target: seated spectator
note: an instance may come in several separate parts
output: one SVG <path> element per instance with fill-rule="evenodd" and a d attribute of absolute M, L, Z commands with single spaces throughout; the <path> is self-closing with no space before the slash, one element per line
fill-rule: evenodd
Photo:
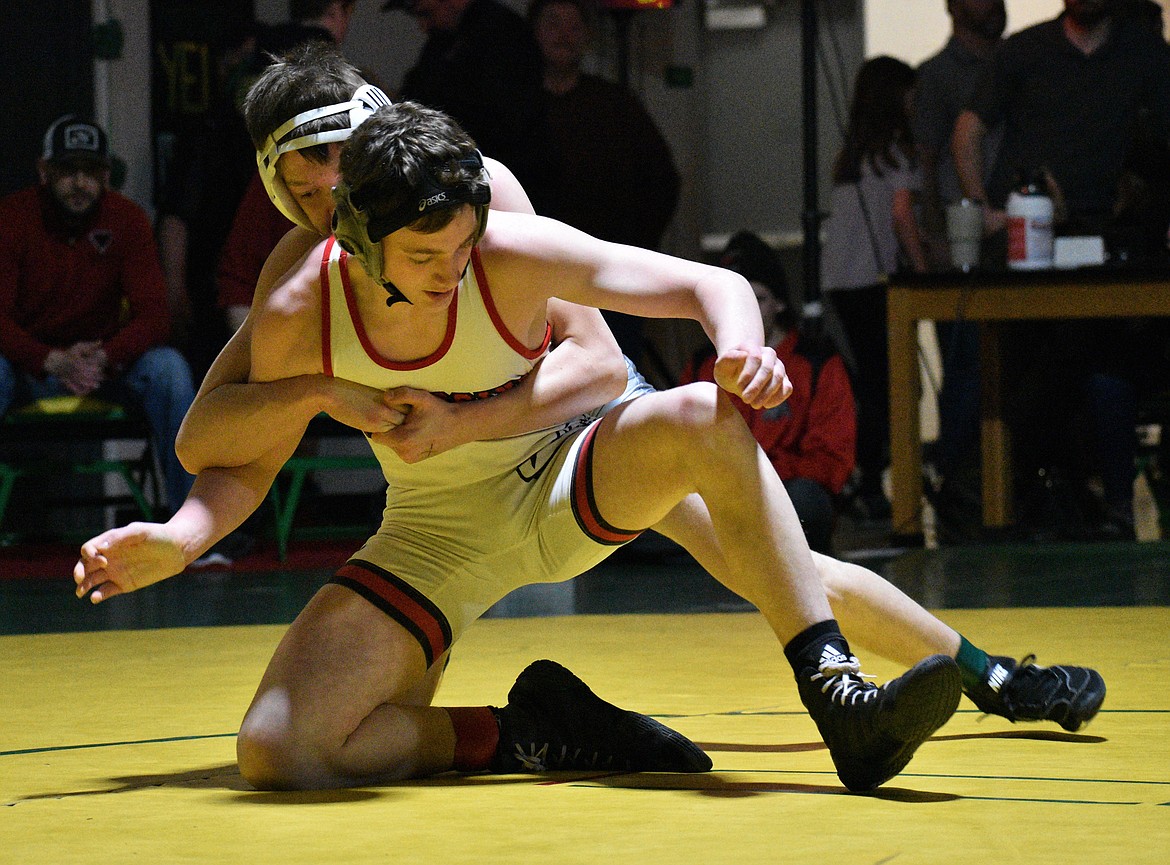
<path fill-rule="evenodd" d="M 731 239 L 719 264 L 746 277 L 755 291 L 766 329 L 765 340 L 775 350 L 793 384 L 793 394 L 782 406 L 767 410 L 752 409 L 736 398 L 732 398 L 786 487 L 812 549 L 830 555 L 831 537 L 835 522 L 834 496 L 840 494 L 855 465 L 856 418 L 853 394 L 844 361 L 823 339 L 803 338 L 783 266 L 777 253 L 756 235 L 742 231 Z M 697 380 L 714 381 L 715 352 L 704 348 L 685 369 L 680 384 Z"/>
<path fill-rule="evenodd" d="M 174 510 L 184 501 L 193 481 L 175 458 L 175 436 L 194 395 L 190 368 L 178 350 L 165 345 L 169 331 L 168 297 L 149 217 L 139 206 L 108 187 L 110 164 L 104 130 L 71 114 L 55 120 L 45 135 L 43 155 L 38 164 L 40 183 L 0 199 L 0 413 L 43 397 L 90 394 L 141 407 L 148 420 L 165 477 L 167 505 Z"/>

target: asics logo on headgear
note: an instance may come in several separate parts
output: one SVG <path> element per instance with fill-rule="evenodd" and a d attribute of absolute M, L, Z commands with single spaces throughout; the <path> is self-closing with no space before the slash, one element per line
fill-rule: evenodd
<path fill-rule="evenodd" d="M 446 193 L 440 193 L 433 196 L 419 200 L 418 208 L 419 212 L 423 212 L 426 208 L 438 203 L 449 200 Z"/>

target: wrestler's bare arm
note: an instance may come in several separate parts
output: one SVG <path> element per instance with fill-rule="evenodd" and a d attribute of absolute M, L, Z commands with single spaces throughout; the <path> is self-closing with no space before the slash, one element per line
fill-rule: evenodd
<path fill-rule="evenodd" d="M 765 344 L 758 304 L 747 280 L 731 271 L 638 248 L 602 241 L 554 220 L 521 214 L 501 213 L 492 218 L 480 246 L 486 270 L 499 290 L 498 306 L 505 321 L 523 321 L 526 316 L 539 315 L 545 298 L 554 296 L 577 304 L 615 310 L 646 317 L 685 318 L 699 322 L 717 350 L 716 384 L 757 408 L 777 406 L 791 394 L 791 385 L 774 351 Z"/>
<path fill-rule="evenodd" d="M 385 392 L 317 373 L 285 376 L 263 382 L 237 383 L 249 374 L 256 351 L 250 346 L 254 326 L 252 314 L 218 358 L 183 425 L 177 448 L 187 470 L 196 474 L 207 467 L 245 465 L 263 453 L 267 442 L 253 431 L 291 425 L 300 427 L 321 410 L 343 423 L 374 434 L 395 430 L 406 418 L 402 431 L 385 441 L 406 459 L 417 459 L 469 441 L 517 435 L 560 423 L 619 395 L 626 381 L 625 365 L 615 340 L 597 310 L 555 302 L 547 310 L 556 345 L 536 370 L 513 389 L 493 399 L 451 406 L 424 392 L 401 389 Z M 270 290 L 257 300 L 254 310 L 266 303 Z M 312 269 L 306 258 L 300 266 Z"/>
<path fill-rule="evenodd" d="M 94 603 L 147 586 L 180 573 L 214 544 L 239 526 L 262 502 L 277 473 L 296 447 L 304 430 L 288 429 L 270 436 L 271 449 L 263 457 L 246 466 L 227 469 L 210 469 L 199 473 L 185 502 L 167 523 L 134 522 L 105 532 L 83 544 L 74 570 L 75 592 L 79 598 L 87 596 Z"/>
<path fill-rule="evenodd" d="M 171 519 L 164 524 L 136 522 L 104 533 L 83 544 L 74 572 L 77 596 L 89 596 L 94 603 L 150 585 L 174 575 L 243 522 L 263 500 L 281 467 L 294 451 L 315 411 L 305 414 L 299 422 L 291 417 L 281 425 L 264 428 L 265 451 L 244 465 L 201 470 L 185 502 Z M 319 312 L 307 298 L 306 286 L 314 277 L 303 268 L 295 271 L 259 305 L 250 341 L 261 359 L 248 361 L 254 375 L 275 377 L 287 371 L 309 375 L 317 371 L 312 364 L 319 363 L 319 346 L 305 336 Z"/>
<path fill-rule="evenodd" d="M 490 399 L 451 404 L 425 391 L 402 387 L 387 391 L 388 402 L 407 408 L 405 419 L 397 428 L 371 436 L 372 440 L 391 447 L 405 462 L 413 463 L 471 441 L 495 439 L 553 426 L 614 399 L 623 392 L 629 375 L 623 356 L 599 311 L 554 299 L 548 304 L 547 317 L 557 346 L 514 389 Z"/>
<path fill-rule="evenodd" d="M 490 206 L 491 210 L 535 214 L 534 209 L 527 194 L 513 172 L 502 163 L 489 157 L 484 157 L 484 166 L 491 179 L 492 200 Z"/>
<path fill-rule="evenodd" d="M 176 441 L 176 450 L 180 460 L 192 475 L 216 463 L 212 460 L 232 453 L 238 440 L 254 437 L 256 410 L 270 399 L 277 399 L 281 394 L 258 388 L 239 388 L 248 381 L 251 365 L 251 341 L 253 317 L 251 313 L 221 351 L 207 373 L 185 418 Z M 253 310 L 262 307 L 275 286 L 321 239 L 303 228 L 292 228 L 269 256 L 259 278 L 254 297 Z M 236 460 L 221 465 L 240 465 L 247 461 Z"/>

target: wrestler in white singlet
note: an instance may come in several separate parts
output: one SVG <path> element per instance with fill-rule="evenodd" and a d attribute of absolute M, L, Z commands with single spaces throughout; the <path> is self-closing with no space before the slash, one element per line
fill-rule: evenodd
<path fill-rule="evenodd" d="M 468 625 L 513 588 L 537 582 L 558 582 L 580 574 L 640 532 L 607 526 L 593 508 L 589 472 L 591 434 L 582 435 L 613 406 L 651 389 L 632 367 L 627 391 L 617 400 L 553 428 L 499 440 L 472 442 L 410 465 L 389 447 L 371 442 L 389 486 L 382 525 L 333 580 L 354 589 L 413 632 L 432 663 Z M 514 386 L 548 350 L 549 330 L 541 346 L 530 350 L 506 331 L 496 312 L 476 250 L 449 308 L 448 331 L 440 347 L 430 356 L 411 362 L 395 362 L 379 357 L 363 329 L 348 281 L 348 257 L 331 238 L 325 245 L 322 263 L 323 365 L 326 374 L 381 389 L 407 385 L 453 399 L 485 398 Z"/>

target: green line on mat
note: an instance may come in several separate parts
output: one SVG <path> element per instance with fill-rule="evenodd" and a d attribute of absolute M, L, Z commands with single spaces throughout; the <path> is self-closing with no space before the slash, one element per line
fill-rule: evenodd
<path fill-rule="evenodd" d="M 168 737 L 161 738 L 87 744 L 55 746 L 4 751 L 0 751 L 0 757 L 53 752 L 133 745 L 152 744 L 209 739 L 236 737 L 237 733 L 214 734 Z"/>

